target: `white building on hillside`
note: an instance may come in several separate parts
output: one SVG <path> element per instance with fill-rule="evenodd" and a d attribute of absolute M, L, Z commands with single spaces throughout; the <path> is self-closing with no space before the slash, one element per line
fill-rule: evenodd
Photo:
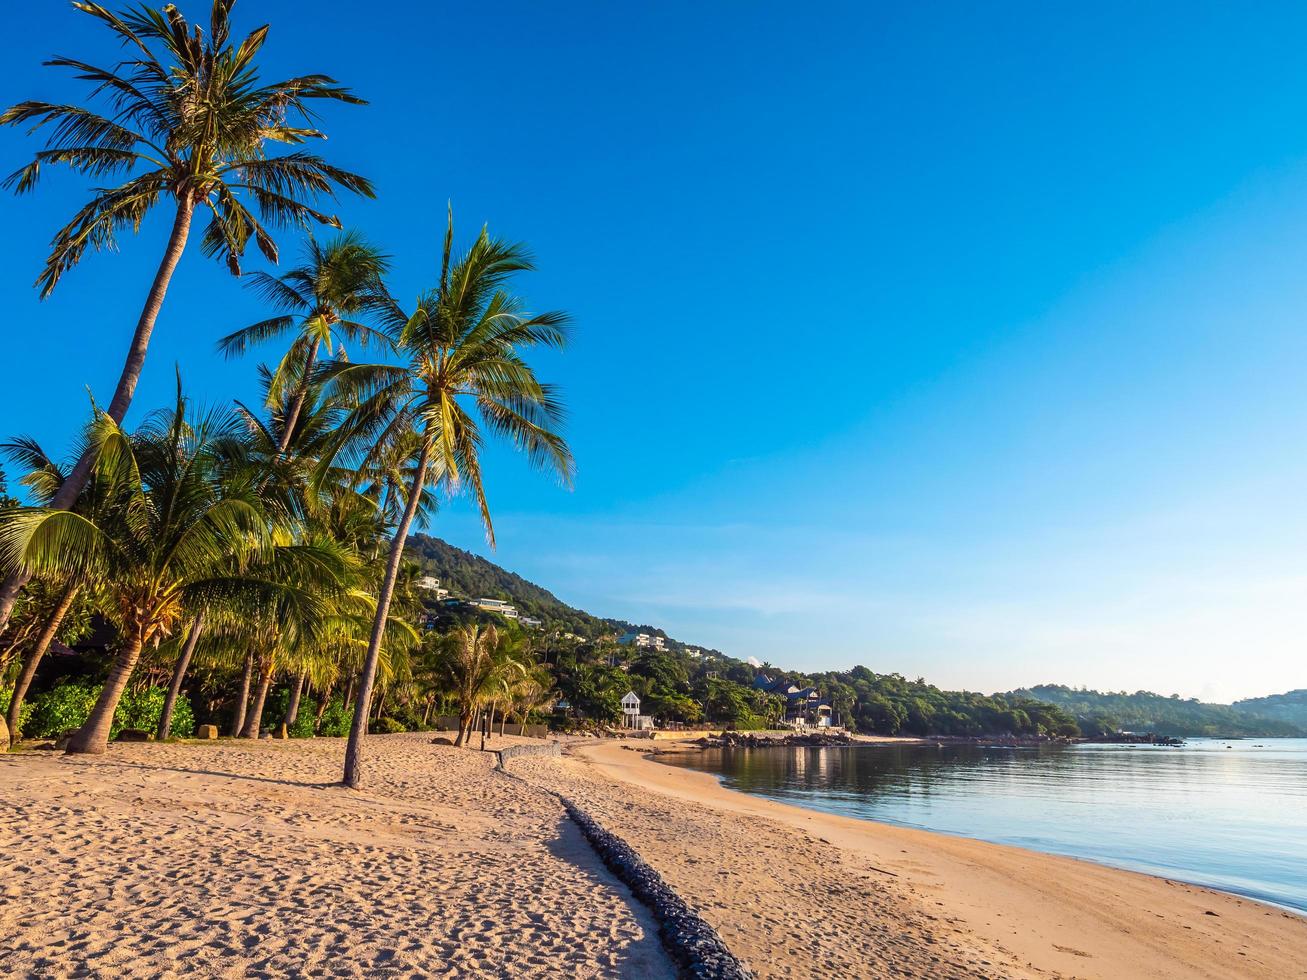
<path fill-rule="evenodd" d="M 618 643 L 642 649 L 666 650 L 664 636 L 642 633 L 633 633 L 627 633 L 620 637 Z"/>
<path fill-rule="evenodd" d="M 480 598 L 474 601 L 476 608 L 484 611 L 496 613 L 510 619 L 518 619 L 519 614 L 515 606 L 505 600 L 486 598 Z"/>
<path fill-rule="evenodd" d="M 449 593 L 447 589 L 441 587 L 440 579 L 429 575 L 424 575 L 418 579 L 417 584 L 419 588 L 433 593 L 437 601 L 448 597 Z"/>

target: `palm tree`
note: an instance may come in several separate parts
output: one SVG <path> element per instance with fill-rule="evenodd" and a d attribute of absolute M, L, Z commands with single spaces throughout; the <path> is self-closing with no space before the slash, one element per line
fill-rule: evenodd
<path fill-rule="evenodd" d="M 460 746 L 470 737 L 476 710 L 502 689 L 507 673 L 508 656 L 500 634 L 493 625 L 471 624 L 454 630 L 442 638 L 438 650 L 436 665 L 438 677 L 455 702 L 459 727 L 455 745 Z"/>
<path fill-rule="evenodd" d="M 107 107 L 105 115 L 79 105 L 24 101 L 0 113 L 0 125 L 25 125 L 48 132 L 45 148 L 4 183 L 20 194 L 34 190 L 46 166 L 62 165 L 95 180 L 127 178 L 115 187 L 101 188 L 57 233 L 37 284 L 44 299 L 88 249 L 114 248 L 118 231 L 137 231 L 146 215 L 163 200 L 174 206 L 171 233 L 138 320 L 107 414 L 116 424 L 123 421 L 140 376 L 152 333 L 174 271 L 185 249 L 196 209 L 209 209 L 210 219 L 200 244 L 204 254 L 223 259 L 236 275 L 250 238 L 270 261 L 277 261 L 277 248 L 270 228 L 309 227 L 315 222 L 340 228 L 337 217 L 317 209 L 318 202 L 341 188 L 372 197 L 370 182 L 302 149 L 270 157 L 268 144 L 300 145 L 326 136 L 315 127 L 314 101 L 324 99 L 362 105 L 361 100 L 323 74 L 308 74 L 265 85 L 260 81 L 255 60 L 269 33 L 266 24 L 235 45 L 230 34 L 229 13 L 235 0 L 214 0 L 208 34 L 198 25 L 190 26 L 172 3 L 160 11 L 143 6 L 116 14 L 97 3 L 74 3 L 75 8 L 101 21 L 129 52 L 125 61 L 108 69 L 63 56 L 46 64 L 72 70 Z M 91 472 L 92 460 L 84 454 L 50 503 L 53 509 L 70 509 Z M 12 574 L 0 588 L 0 629 L 4 628 L 24 578 Z"/>
<path fill-rule="evenodd" d="M 24 589 L 28 596 L 28 618 L 39 622 L 39 631 L 29 638 L 13 688 L 6 720 L 11 739 L 16 743 L 21 735 L 20 726 L 24 699 L 39 667 L 54 640 L 61 632 L 66 617 L 79 605 L 86 613 L 88 583 L 78 575 L 64 578 L 29 582 Z M 64 481 L 66 471 L 31 438 L 21 437 L 0 445 L 0 451 L 12 462 L 29 470 L 21 481 L 38 502 L 50 500 Z M 97 496 L 93 480 L 83 490 L 74 508 L 85 515 L 94 515 Z"/>
<path fill-rule="evenodd" d="M 418 461 L 406 491 L 407 501 L 392 538 L 367 655 L 363 665 L 345 761 L 344 784 L 357 788 L 362 778 L 362 739 L 366 736 L 376 665 L 408 533 L 427 485 L 471 489 L 492 547 L 495 540 L 478 456 L 484 439 L 482 427 L 513 442 L 535 464 L 553 468 L 564 481 L 570 481 L 573 457 L 556 429 L 564 412 L 551 386 L 541 383 L 523 358 L 524 350 L 538 346 L 563 347 L 566 316 L 558 311 L 533 315 L 505 288 L 514 274 L 534 268 L 525 247 L 491 238 L 484 229 L 465 255 L 451 264 L 453 225 L 451 213 L 445 238 L 439 286 L 419 297 L 414 313 L 405 316 L 393 303 L 386 312 L 385 323 L 403 365 L 343 365 L 334 373 L 338 388 L 355 398 L 358 406 L 344 434 L 353 439 L 369 433 L 377 450 L 364 455 L 365 468 L 395 445 L 412 443 Z"/>
<path fill-rule="evenodd" d="M 107 414 L 100 415 L 92 431 L 95 477 L 107 499 L 97 520 L 69 511 L 34 506 L 6 512 L 0 523 L 0 566 L 32 575 L 82 575 L 105 583 L 107 614 L 119 631 L 119 648 L 106 681 L 86 723 L 68 743 L 69 753 L 101 753 L 105 750 L 115 710 L 143 649 L 168 637 L 191 611 L 215 605 L 240 608 L 245 616 L 267 615 L 268 606 L 276 606 L 282 616 L 314 604 L 314 596 L 240 571 L 245 561 L 267 554 L 278 540 L 253 494 L 242 494 L 215 478 L 212 447 L 236 429 L 234 418 L 217 412 L 190 418 L 179 384 L 176 407 L 171 412 L 153 413 L 131 437 Z"/>
<path fill-rule="evenodd" d="M 344 356 L 343 340 L 388 347 L 390 338 L 353 318 L 380 307 L 385 299 L 384 276 L 388 270 L 388 259 L 356 232 L 343 232 L 323 245 L 310 236 L 305 249 L 305 264 L 277 278 L 261 271 L 245 277 L 264 299 L 286 311 L 221 338 L 217 348 L 229 358 L 242 355 L 253 345 L 294 332 L 296 336 L 270 380 L 270 398 L 286 390 L 293 391 L 285 411 L 277 452 L 286 452 L 312 381 L 313 368 L 323 350 L 330 357 Z"/>

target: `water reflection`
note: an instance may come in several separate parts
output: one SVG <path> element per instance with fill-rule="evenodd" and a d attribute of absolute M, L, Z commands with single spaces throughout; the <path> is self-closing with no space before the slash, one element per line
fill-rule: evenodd
<path fill-rule="evenodd" d="M 663 759 L 713 772 L 730 788 L 848 816 L 881 820 L 1076 856 L 1205 884 L 1307 911 L 1307 739 L 1252 741 L 1196 740 L 1181 748 L 1138 746 L 1045 746 L 1029 748 L 926 745 L 714 750 Z"/>

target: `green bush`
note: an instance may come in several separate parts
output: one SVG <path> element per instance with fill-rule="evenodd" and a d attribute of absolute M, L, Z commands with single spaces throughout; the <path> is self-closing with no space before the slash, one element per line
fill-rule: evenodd
<path fill-rule="evenodd" d="M 27 737 L 31 730 L 31 719 L 33 708 L 31 698 L 25 700 L 22 706 L 19 720 L 21 737 Z M 13 692 L 10 688 L 9 690 L 0 691 L 0 717 L 7 717 L 12 698 Z M 11 738 L 14 733 L 10 732 Z"/>
<path fill-rule="evenodd" d="M 402 723 L 391 717 L 384 716 L 369 724 L 369 732 L 379 734 L 388 734 L 401 733 L 408 730 Z"/>
<path fill-rule="evenodd" d="M 79 683 L 65 683 L 29 700 L 32 710 L 29 723 L 23 734 L 29 738 L 55 738 L 68 730 L 79 728 L 87 719 L 99 695 L 100 687 Z"/>
<path fill-rule="evenodd" d="M 296 720 L 288 729 L 288 737 L 293 738 L 314 738 L 314 722 L 315 706 L 310 702 L 302 701 Z"/>
<path fill-rule="evenodd" d="M 318 734 L 328 737 L 342 737 L 348 734 L 352 719 L 352 714 L 345 706 L 341 697 L 333 697 L 322 716 Z"/>
<path fill-rule="evenodd" d="M 26 738 L 56 738 L 65 731 L 78 728 L 86 721 L 100 693 L 101 686 L 82 683 L 64 683 L 30 700 L 31 713 L 22 733 Z M 153 732 L 158 723 L 166 693 L 166 688 L 155 686 L 138 692 L 131 689 L 125 691 L 116 711 L 110 735 L 114 738 L 125 727 Z M 190 702 L 182 696 L 175 705 L 170 730 L 171 737 L 190 737 L 194 732 L 194 718 Z M 23 709 L 26 716 L 28 704 Z"/>

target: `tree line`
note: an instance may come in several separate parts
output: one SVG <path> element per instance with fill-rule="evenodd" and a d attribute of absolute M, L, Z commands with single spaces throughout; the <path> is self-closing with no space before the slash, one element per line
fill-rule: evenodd
<path fill-rule="evenodd" d="M 458 250 L 450 213 L 433 282 L 406 303 L 391 292 L 385 254 L 326 209 L 340 192 L 373 197 L 372 183 L 306 148 L 325 137 L 317 116 L 319 103 L 365 104 L 325 73 L 309 73 L 267 84 L 258 73 L 267 25 L 236 41 L 229 23 L 233 0 L 214 0 L 207 25 L 188 22 L 174 5 L 113 11 L 95 2 L 74 5 L 101 25 L 125 53 L 109 67 L 62 55 L 47 62 L 88 84 L 87 104 L 19 103 L 0 114 L 0 125 L 22 126 L 45 143 L 5 184 L 20 194 L 34 191 L 49 168 L 65 168 L 94 181 L 92 196 L 55 235 L 36 287 L 47 296 L 90 251 L 108 250 L 158 208 L 172 215 L 170 232 L 127 346 L 120 376 L 107 406 L 96 405 L 66 460 L 21 437 L 3 446 L 30 502 L 0 512 L 0 672 L 14 678 L 7 719 L 22 724 L 22 678 L 33 674 L 57 637 L 90 609 L 115 627 L 112 658 L 88 716 L 68 742 L 69 752 L 102 752 L 143 662 L 171 667 L 161 715 L 174 710 L 192 665 L 230 674 L 233 730 L 256 736 L 273 682 L 291 676 L 296 697 L 344 683 L 352 706 L 343 782 L 356 787 L 363 779 L 363 749 L 377 694 L 421 640 L 400 611 L 405 539 L 443 494 L 470 494 L 494 543 L 479 455 L 487 437 L 505 438 L 534 464 L 569 481 L 573 460 L 559 429 L 563 409 L 557 394 L 527 363 L 532 350 L 565 346 L 567 317 L 561 312 L 530 313 L 512 282 L 534 266 L 526 247 L 482 233 Z M 201 214 L 200 250 L 243 278 L 268 306 L 269 317 L 217 340 L 220 352 L 237 357 L 262 344 L 283 344 L 277 363 L 260 367 L 265 402 L 259 407 L 194 405 L 178 380 L 174 403 L 125 425 L 170 281 Z M 304 263 L 280 276 L 242 268 L 250 242 L 271 263 L 279 261 L 278 233 L 304 234 Z M 322 225 L 339 231 L 321 243 L 311 232 Z M 347 359 L 345 343 L 377 356 Z"/>

